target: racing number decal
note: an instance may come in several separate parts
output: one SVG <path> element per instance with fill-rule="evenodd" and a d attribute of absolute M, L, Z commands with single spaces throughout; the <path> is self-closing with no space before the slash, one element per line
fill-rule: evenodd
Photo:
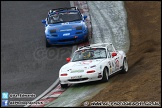
<path fill-rule="evenodd" d="M 119 61 L 117 59 L 115 63 L 117 68 L 118 66 L 119 68 Z"/>

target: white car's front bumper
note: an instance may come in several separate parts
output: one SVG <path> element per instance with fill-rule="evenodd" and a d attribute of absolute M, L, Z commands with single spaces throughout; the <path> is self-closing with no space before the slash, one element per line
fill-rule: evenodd
<path fill-rule="evenodd" d="M 101 80 L 102 78 L 102 73 L 100 72 L 96 72 L 92 73 L 80 73 L 74 74 L 70 75 L 72 74 L 65 76 L 59 76 L 60 82 L 62 84 L 72 84 L 81 83 L 93 81 Z"/>

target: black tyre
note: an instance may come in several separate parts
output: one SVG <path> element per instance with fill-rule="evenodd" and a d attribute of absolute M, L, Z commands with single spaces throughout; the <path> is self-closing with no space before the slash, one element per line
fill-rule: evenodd
<path fill-rule="evenodd" d="M 46 47 L 50 47 L 51 46 L 48 42 L 46 38 Z"/>
<path fill-rule="evenodd" d="M 89 42 L 89 36 L 88 34 L 84 42 Z"/>
<path fill-rule="evenodd" d="M 67 88 L 68 86 L 68 84 L 61 84 L 61 88 Z"/>
<path fill-rule="evenodd" d="M 128 69 L 128 64 L 126 58 L 124 58 L 123 63 L 123 64 L 122 68 L 121 73 L 127 73 Z"/>
<path fill-rule="evenodd" d="M 103 71 L 102 83 L 103 82 L 107 82 L 109 78 L 108 68 L 107 70 L 106 66 Z"/>

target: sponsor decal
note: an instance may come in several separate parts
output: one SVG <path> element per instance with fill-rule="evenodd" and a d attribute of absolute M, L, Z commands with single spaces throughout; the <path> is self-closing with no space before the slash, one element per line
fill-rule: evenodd
<path fill-rule="evenodd" d="M 115 63 L 117 68 L 118 66 L 119 68 L 119 61 L 117 59 Z"/>
<path fill-rule="evenodd" d="M 115 62 L 115 66 L 116 70 L 120 69 L 119 64 L 119 60 L 116 60 Z"/>
<path fill-rule="evenodd" d="M 112 68 L 110 66 L 110 73 L 112 73 Z"/>
<path fill-rule="evenodd" d="M 71 34 L 69 33 L 64 33 L 63 36 L 69 36 Z"/>
<path fill-rule="evenodd" d="M 84 72 L 84 70 L 72 70 L 71 73 L 80 72 Z"/>
<path fill-rule="evenodd" d="M 68 25 L 70 23 L 68 22 L 64 23 L 60 23 L 63 25 Z"/>

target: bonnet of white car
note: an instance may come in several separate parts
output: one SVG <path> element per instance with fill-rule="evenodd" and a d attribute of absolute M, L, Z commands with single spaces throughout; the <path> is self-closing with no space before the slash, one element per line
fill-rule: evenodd
<path fill-rule="evenodd" d="M 98 64 L 104 60 L 106 59 L 95 59 L 93 60 L 86 60 L 74 62 L 70 62 L 64 65 L 61 69 L 63 71 L 69 71 L 70 68 L 70 70 L 77 69 L 85 69 L 95 65 L 97 66 Z"/>

